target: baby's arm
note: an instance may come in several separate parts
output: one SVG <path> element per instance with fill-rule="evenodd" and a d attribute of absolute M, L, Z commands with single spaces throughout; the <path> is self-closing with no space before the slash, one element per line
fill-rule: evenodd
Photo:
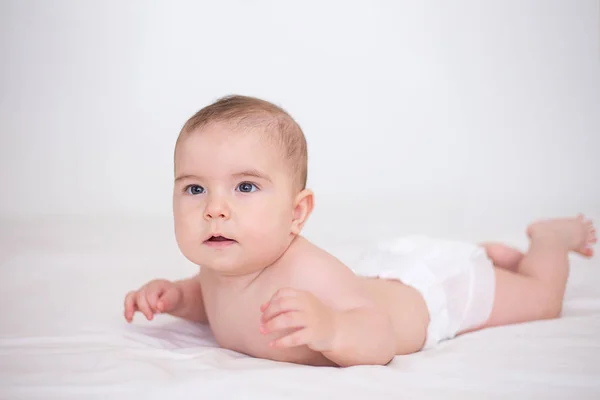
<path fill-rule="evenodd" d="M 165 280 L 154 280 L 142 286 L 139 290 L 128 293 L 125 299 L 125 317 L 130 323 L 136 310 L 142 312 L 148 320 L 152 319 L 154 314 L 159 313 L 167 313 L 177 317 L 196 322 L 207 323 L 207 319 L 203 299 L 199 275 L 187 279 L 173 282 Z"/>
<path fill-rule="evenodd" d="M 196 322 L 207 323 L 208 321 L 203 300 L 201 284 L 199 274 L 184 280 L 174 282 L 179 286 L 182 294 L 182 298 L 179 307 L 169 312 L 170 314 L 180 318 Z"/>
<path fill-rule="evenodd" d="M 396 349 L 395 335 L 388 315 L 374 305 L 366 303 L 362 305 L 337 311 L 334 318 L 335 324 L 335 331 L 333 343 L 331 350 L 321 352 L 324 356 L 341 366 L 348 366 L 368 364 L 384 365 L 390 362 L 395 355 Z"/>
<path fill-rule="evenodd" d="M 335 263 L 324 265 L 314 265 L 304 269 L 295 280 L 293 287 L 280 290 L 262 307 L 263 315 L 263 334 L 294 330 L 286 335 L 280 336 L 271 343 L 276 347 L 291 347 L 306 345 L 313 350 L 321 352 L 327 358 L 341 366 L 348 366 L 370 364 L 384 365 L 391 361 L 396 352 L 396 340 L 391 321 L 386 312 L 375 305 L 358 278 L 343 265 Z"/>

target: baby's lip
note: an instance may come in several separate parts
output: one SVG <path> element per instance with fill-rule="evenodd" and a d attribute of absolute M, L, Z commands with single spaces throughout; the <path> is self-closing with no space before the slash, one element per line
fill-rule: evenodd
<path fill-rule="evenodd" d="M 210 236 L 204 241 L 206 242 L 210 241 L 211 242 L 218 242 L 235 241 L 235 240 L 223 235 L 219 234 L 214 234 Z"/>

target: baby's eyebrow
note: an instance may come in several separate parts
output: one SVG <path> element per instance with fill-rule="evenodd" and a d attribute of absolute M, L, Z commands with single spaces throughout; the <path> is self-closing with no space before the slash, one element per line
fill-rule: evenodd
<path fill-rule="evenodd" d="M 176 182 L 183 180 L 190 179 L 195 179 L 199 180 L 201 178 L 195 175 L 181 175 L 176 178 L 175 181 Z"/>
<path fill-rule="evenodd" d="M 232 174 L 233 178 L 251 177 L 255 177 L 256 178 L 265 180 L 272 183 L 272 181 L 269 176 L 255 169 L 246 170 L 242 171 Z M 188 179 L 203 180 L 200 176 L 188 174 L 183 175 L 179 176 L 174 181 L 177 182 Z"/>
<path fill-rule="evenodd" d="M 236 173 L 235 172 L 232 176 L 236 178 L 245 177 L 249 176 L 265 180 L 269 182 L 272 182 L 268 175 L 265 174 L 255 169 L 249 169 L 251 170 L 246 170 Z"/>

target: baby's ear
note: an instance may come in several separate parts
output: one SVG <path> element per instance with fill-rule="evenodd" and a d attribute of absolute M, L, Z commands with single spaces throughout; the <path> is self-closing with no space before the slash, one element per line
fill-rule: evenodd
<path fill-rule="evenodd" d="M 314 195 L 312 191 L 308 189 L 304 189 L 297 195 L 294 202 L 293 217 L 291 229 L 291 234 L 298 235 L 301 231 L 305 223 L 309 217 L 313 209 L 314 203 Z"/>

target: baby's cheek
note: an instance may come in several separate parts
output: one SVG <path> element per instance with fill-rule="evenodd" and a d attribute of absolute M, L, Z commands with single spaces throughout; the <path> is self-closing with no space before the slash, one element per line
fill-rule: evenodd
<path fill-rule="evenodd" d="M 252 229 L 246 232 L 246 243 L 251 245 L 248 247 L 259 256 L 268 258 L 273 257 L 278 258 L 278 253 L 283 241 L 285 240 L 285 236 L 281 234 L 277 227 L 272 224 L 265 221 L 266 223 L 258 224 Z"/>
<path fill-rule="evenodd" d="M 182 252 L 188 257 L 193 257 L 193 254 L 198 252 L 201 244 L 201 239 L 198 227 L 191 224 L 184 220 L 177 221 L 176 219 L 174 230 L 177 243 Z"/>
<path fill-rule="evenodd" d="M 271 215 L 255 221 L 252 225 L 248 226 L 246 232 L 253 242 L 267 245 L 275 243 L 282 240 L 285 235 L 281 222 L 279 221 Z"/>

